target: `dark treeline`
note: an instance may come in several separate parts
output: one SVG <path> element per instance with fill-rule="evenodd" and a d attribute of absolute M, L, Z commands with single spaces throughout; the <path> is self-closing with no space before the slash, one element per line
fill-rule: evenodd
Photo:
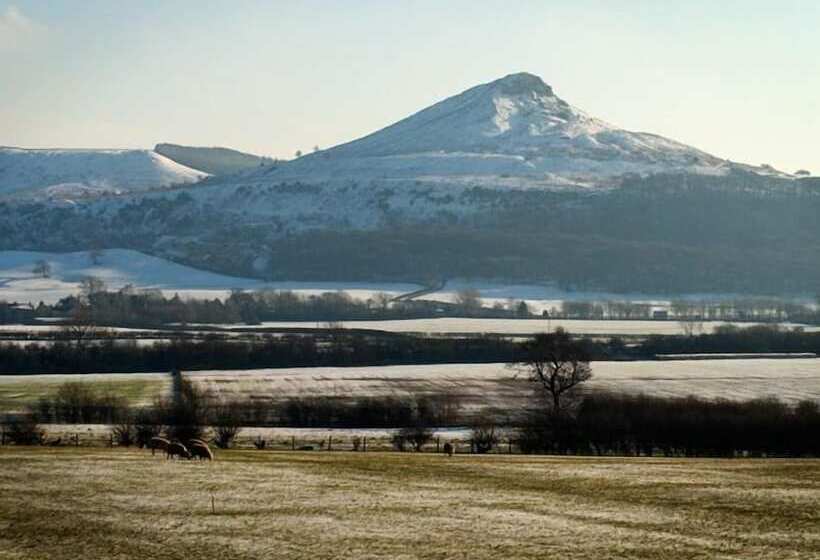
<path fill-rule="evenodd" d="M 515 302 L 509 306 L 482 307 L 478 293 L 473 290 L 463 290 L 455 304 L 420 300 L 394 301 L 389 294 L 378 294 L 368 299 L 356 299 L 344 292 L 337 291 L 313 295 L 303 295 L 285 290 L 233 291 L 226 299 L 183 299 L 178 296 L 167 298 L 158 290 L 138 290 L 128 286 L 118 291 L 108 291 L 102 282 L 81 296 L 70 296 L 53 305 L 40 304 L 36 309 L 18 309 L 15 314 L 3 309 L 14 309 L 11 305 L 0 303 L 0 322 L 30 322 L 36 317 L 71 318 L 81 309 L 98 325 L 115 326 L 151 326 L 158 327 L 170 324 L 231 324 L 238 323 L 255 324 L 266 321 L 289 321 L 334 322 L 360 320 L 381 320 L 457 316 L 504 318 L 533 318 L 524 302 Z"/>
<path fill-rule="evenodd" d="M 30 345 L 0 344 L 0 373 L 13 374 L 52 373 L 156 372 L 172 370 L 243 369 L 289 367 L 349 366 L 406 364 L 511 362 L 519 359 L 519 345 L 512 341 L 496 337 L 460 338 L 426 338 L 400 335 L 384 336 L 347 335 L 343 331 L 326 337 L 303 336 L 261 337 L 254 341 L 232 341 L 214 337 L 199 341 L 175 340 L 148 345 L 108 340 L 97 343 L 58 342 L 47 345 Z"/>
<path fill-rule="evenodd" d="M 802 353 L 807 352 L 820 354 L 820 333 L 812 332 L 804 332 L 800 329 L 786 329 L 775 326 L 763 325 L 741 328 L 729 325 L 716 327 L 714 333 L 695 336 L 666 336 L 652 335 L 642 342 L 637 350 L 641 355 L 649 357 L 661 354 L 704 353 L 722 353 L 726 352 L 737 353 Z"/>
<path fill-rule="evenodd" d="M 456 338 L 422 337 L 398 334 L 369 334 L 341 329 L 330 329 L 325 332 L 309 336 L 291 335 L 276 337 L 267 335 L 252 339 L 232 339 L 214 335 L 201 340 L 174 339 L 149 345 L 139 345 L 132 341 L 116 341 L 110 338 L 78 341 L 64 340 L 45 345 L 0 344 L 0 374 L 58 373 L 155 372 L 172 370 L 249 369 L 285 367 L 368 366 L 409 364 L 518 362 L 524 355 L 523 342 L 494 336 Z M 730 327 L 720 328 L 717 333 L 694 336 L 652 336 L 639 343 L 627 345 L 617 337 L 603 340 L 579 339 L 590 360 L 650 360 L 661 354 L 712 353 L 820 353 L 820 334 L 781 329 L 771 326 L 757 326 L 744 329 Z"/>
<path fill-rule="evenodd" d="M 223 425 L 230 423 L 240 426 L 318 428 L 398 428 L 418 426 L 449 427 L 464 425 L 466 418 L 462 413 L 462 404 L 458 395 L 450 394 L 366 396 L 356 397 L 310 396 L 275 399 L 233 399 L 226 401 L 201 391 L 188 379 L 178 374 L 172 374 L 171 398 L 159 398 L 150 405 L 136 408 L 130 407 L 126 399 L 99 388 L 92 383 L 64 382 L 52 396 L 42 397 L 26 413 L 40 423 L 85 424 L 111 424 L 128 423 L 151 424 L 158 426 L 193 424 L 202 427 Z"/>
<path fill-rule="evenodd" d="M 523 451 L 576 454 L 623 455 L 707 456 L 724 457 L 749 456 L 820 456 L 820 408 L 816 401 L 805 401 L 791 407 L 775 399 L 755 400 L 743 402 L 717 401 L 694 398 L 669 398 L 591 393 L 583 398 L 574 414 L 555 421 L 535 417 L 521 431 L 520 445 Z"/>

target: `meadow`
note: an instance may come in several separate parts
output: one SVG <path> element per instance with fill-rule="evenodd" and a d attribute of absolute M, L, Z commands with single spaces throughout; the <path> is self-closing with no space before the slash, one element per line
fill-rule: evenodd
<path fill-rule="evenodd" d="M 0 453 L 0 559 L 149 558 L 178 559 L 195 557 L 315 559 L 328 558 L 645 558 L 690 559 L 734 558 L 763 559 L 813 558 L 820 556 L 820 460 L 698 460 L 456 455 L 393 453 L 219 451 L 213 464 L 170 461 L 142 450 L 85 448 L 1 448 Z"/>
<path fill-rule="evenodd" d="M 274 399 L 295 396 L 329 396 L 346 397 L 420 394 L 451 394 L 460 396 L 467 407 L 503 407 L 519 405 L 530 393 L 526 372 L 498 363 L 485 364 L 450 364 L 348 367 L 290 368 L 251 370 L 222 370 L 185 372 L 195 384 L 213 396 L 226 400 L 239 398 Z M 691 395 L 712 399 L 744 400 L 774 396 L 790 404 L 806 399 L 820 400 L 820 359 L 744 359 L 728 360 L 592 362 L 593 376 L 588 388 L 633 394 L 640 393 L 664 397 L 683 397 Z M 167 373 L 147 374 L 103 374 L 0 376 L 0 411 L 22 410 L 42 396 L 51 396 L 64 381 L 91 382 L 125 395 L 133 405 L 147 404 L 168 390 L 170 379 Z"/>

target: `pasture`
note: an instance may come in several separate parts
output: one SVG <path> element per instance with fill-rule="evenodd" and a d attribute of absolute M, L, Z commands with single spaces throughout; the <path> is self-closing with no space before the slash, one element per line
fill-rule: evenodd
<path fill-rule="evenodd" d="M 734 558 L 762 559 L 815 558 L 820 556 L 820 460 L 702 460 L 533 457 L 379 453 L 278 453 L 254 451 L 218 452 L 214 464 L 170 461 L 140 450 L 68 448 L 0 448 L 0 559 L 150 558 L 177 559 L 196 557 L 230 559 L 267 558 L 304 559 L 339 558 L 642 558 L 691 559 Z"/>
<path fill-rule="evenodd" d="M 530 394 L 526 373 L 499 363 L 489 364 L 450 364 L 347 367 L 291 368 L 251 370 L 222 370 L 185 372 L 195 384 L 213 396 L 226 400 L 241 398 L 272 400 L 296 396 L 330 396 L 343 397 L 428 394 L 433 395 L 450 394 L 460 396 L 465 406 L 477 408 L 503 408 L 518 405 Z M 731 360 L 592 362 L 594 377 L 587 387 L 615 392 L 640 393 L 665 397 L 684 397 L 690 395 L 712 399 L 744 400 L 774 396 L 790 404 L 806 399 L 820 400 L 820 359 L 744 359 Z M 39 397 L 53 395 L 60 384 L 67 381 L 92 382 L 123 395 L 134 405 L 147 404 L 168 390 L 170 379 L 167 373 L 148 374 L 103 374 L 0 376 L 0 411 L 17 411 L 37 402 Z"/>
<path fill-rule="evenodd" d="M 469 318 L 447 317 L 443 318 L 381 320 L 362 320 L 346 321 L 340 324 L 345 328 L 373 330 L 398 333 L 410 333 L 428 335 L 455 336 L 470 336 L 480 334 L 489 334 L 507 336 L 524 336 L 553 331 L 560 327 L 576 335 L 624 336 L 677 335 L 685 334 L 686 329 L 682 323 L 671 320 L 618 320 L 524 319 Z M 225 329 L 245 329 L 250 328 L 267 330 L 290 329 L 326 329 L 328 324 L 305 321 L 291 321 L 289 322 L 265 322 L 253 326 L 233 324 L 215 325 Z M 708 334 L 713 332 L 718 326 L 732 325 L 743 328 L 758 325 L 762 323 L 741 322 L 729 323 L 721 321 L 704 321 L 702 325 L 702 332 Z M 817 332 L 820 327 L 785 323 L 780 325 L 786 328 L 800 327 L 806 332 Z"/>

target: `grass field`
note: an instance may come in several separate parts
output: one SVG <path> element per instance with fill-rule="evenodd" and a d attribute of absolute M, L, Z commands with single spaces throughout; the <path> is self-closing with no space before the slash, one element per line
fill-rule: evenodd
<path fill-rule="evenodd" d="M 199 386 L 212 395 L 227 399 L 244 398 L 275 399 L 292 396 L 341 396 L 429 394 L 447 393 L 461 396 L 465 406 L 500 408 L 514 406 L 531 395 L 526 375 L 503 364 L 434 364 L 391 366 L 296 368 L 253 370 L 218 370 L 186 373 Z M 774 396 L 791 403 L 804 399 L 820 400 L 820 359 L 747 359 L 731 360 L 592 362 L 594 378 L 588 386 L 593 389 L 671 397 L 695 396 L 741 400 Z M 52 395 L 64 381 L 92 382 L 123 395 L 136 405 L 150 402 L 170 387 L 168 374 L 90 374 L 68 375 L 0 376 L 0 412 L 22 410 L 42 396 Z"/>
<path fill-rule="evenodd" d="M 696 460 L 558 458 L 518 456 L 446 456 L 432 454 L 220 452 L 212 465 L 169 461 L 138 450 L 92 449 L 0 448 L 0 559 L 152 558 L 289 559 L 354 558 L 632 558 L 701 559 L 726 558 L 820 558 L 820 460 Z"/>
<path fill-rule="evenodd" d="M 125 398 L 134 405 L 149 404 L 170 386 L 169 375 L 147 374 L 83 374 L 81 375 L 42 375 L 0 376 L 0 412 L 25 410 L 26 406 L 35 405 L 40 398 L 54 396 L 61 385 L 69 381 L 91 383 L 100 391 L 111 392 Z"/>

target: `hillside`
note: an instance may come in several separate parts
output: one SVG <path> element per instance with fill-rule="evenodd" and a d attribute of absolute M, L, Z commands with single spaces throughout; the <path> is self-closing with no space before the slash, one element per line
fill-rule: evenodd
<path fill-rule="evenodd" d="M 193 147 L 164 143 L 155 145 L 154 151 L 182 165 L 203 171 L 215 176 L 227 175 L 273 165 L 275 161 L 270 158 L 254 155 L 223 147 Z"/>
<path fill-rule="evenodd" d="M 698 292 L 813 295 L 820 284 L 820 222 L 820 182 L 811 178 L 795 178 L 769 168 L 733 163 L 657 135 L 627 131 L 590 116 L 558 97 L 540 78 L 527 74 L 516 74 L 469 89 L 364 138 L 272 167 L 262 167 L 233 175 L 213 177 L 192 188 L 104 197 L 72 204 L 0 202 L 0 249 L 83 250 L 90 246 L 125 247 L 216 271 L 271 280 L 431 282 L 449 277 L 557 284 L 561 289 L 674 294 Z"/>
<path fill-rule="evenodd" d="M 0 197 L 78 198 L 143 191 L 172 186 L 195 183 L 206 177 L 206 173 L 181 165 L 157 153 L 147 150 L 35 150 L 15 148 L 0 148 Z"/>

